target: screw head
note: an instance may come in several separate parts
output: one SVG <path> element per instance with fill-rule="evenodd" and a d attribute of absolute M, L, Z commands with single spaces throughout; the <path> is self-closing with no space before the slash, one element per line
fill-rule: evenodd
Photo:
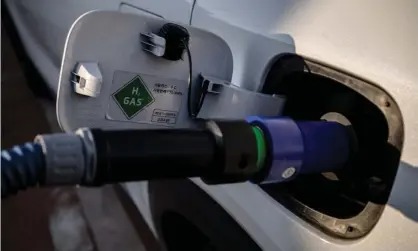
<path fill-rule="evenodd" d="M 288 167 L 290 168 L 287 168 L 283 171 L 282 176 L 282 177 L 286 179 L 291 177 L 292 176 L 293 176 L 296 171 L 297 170 L 293 167 Z"/>

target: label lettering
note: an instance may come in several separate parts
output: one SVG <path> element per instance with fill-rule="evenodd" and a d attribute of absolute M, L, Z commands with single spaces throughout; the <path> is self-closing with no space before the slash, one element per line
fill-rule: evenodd
<path fill-rule="evenodd" d="M 139 95 L 139 88 L 137 87 L 133 87 L 132 90 L 132 95 Z"/>
<path fill-rule="evenodd" d="M 125 97 L 123 100 L 123 104 L 128 105 L 129 103 L 129 101 L 130 97 Z"/>
<path fill-rule="evenodd" d="M 132 97 L 124 97 L 123 102 L 123 104 L 133 106 L 141 106 L 142 104 L 142 100 L 144 99 L 138 98 L 136 99 Z"/>

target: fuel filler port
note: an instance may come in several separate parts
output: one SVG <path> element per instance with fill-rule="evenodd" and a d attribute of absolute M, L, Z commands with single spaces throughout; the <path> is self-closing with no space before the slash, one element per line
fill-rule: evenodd
<path fill-rule="evenodd" d="M 367 234 L 378 221 L 388 199 L 395 177 L 399 163 L 403 140 L 403 123 L 400 111 L 396 103 L 391 96 L 377 86 L 366 81 L 306 59 L 294 54 L 284 54 L 278 56 L 272 64 L 266 75 L 265 83 L 262 92 L 268 94 L 276 94 L 285 96 L 287 100 L 282 114 L 296 121 L 318 121 L 325 120 L 337 122 L 349 128 L 353 139 L 355 154 L 350 155 L 350 160 L 335 171 L 312 174 L 302 174 L 287 182 L 262 184 L 259 186 L 272 197 L 300 217 L 326 233 L 339 238 L 352 239 L 359 238 Z M 282 175 L 292 175 L 292 169 Z M 323 143 L 319 138 L 317 144 Z M 338 140 L 334 145 L 338 148 Z"/>

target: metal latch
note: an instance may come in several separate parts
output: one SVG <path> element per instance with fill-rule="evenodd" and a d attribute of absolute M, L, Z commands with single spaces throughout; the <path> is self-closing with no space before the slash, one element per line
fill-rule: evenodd
<path fill-rule="evenodd" d="M 238 119 L 252 115 L 267 116 L 279 115 L 281 112 L 286 99 L 282 96 L 278 95 L 270 95 L 247 90 L 234 85 L 226 81 L 207 76 L 201 74 L 200 77 L 201 84 L 199 92 L 197 95 L 198 102 L 196 103 L 197 118 L 208 119 Z"/>
<path fill-rule="evenodd" d="M 161 57 L 164 55 L 165 51 L 166 42 L 165 38 L 164 38 L 153 33 L 140 33 L 140 41 L 142 45 L 143 50 L 147 51 L 155 55 L 156 56 Z"/>
<path fill-rule="evenodd" d="M 71 81 L 73 85 L 74 91 L 79 94 L 91 97 L 96 97 L 100 94 L 103 78 L 97 62 L 78 62 L 75 67 L 71 75 Z"/>

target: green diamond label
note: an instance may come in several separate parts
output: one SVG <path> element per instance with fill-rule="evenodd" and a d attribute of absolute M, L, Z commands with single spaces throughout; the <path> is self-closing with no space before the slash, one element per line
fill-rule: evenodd
<path fill-rule="evenodd" d="M 137 73 L 124 71 L 114 71 L 112 82 L 108 95 L 108 100 L 105 118 L 108 120 L 119 121 L 134 123 L 152 124 L 160 126 L 175 127 L 182 123 L 182 118 L 187 116 L 187 105 L 188 81 L 184 80 L 169 78 L 141 73 Z"/>
<path fill-rule="evenodd" d="M 127 118 L 128 119 L 132 118 L 141 111 L 148 106 L 154 102 L 155 100 L 153 96 L 140 76 L 135 76 L 134 78 L 124 85 L 114 93 L 112 95 L 115 101 L 121 109 Z"/>

